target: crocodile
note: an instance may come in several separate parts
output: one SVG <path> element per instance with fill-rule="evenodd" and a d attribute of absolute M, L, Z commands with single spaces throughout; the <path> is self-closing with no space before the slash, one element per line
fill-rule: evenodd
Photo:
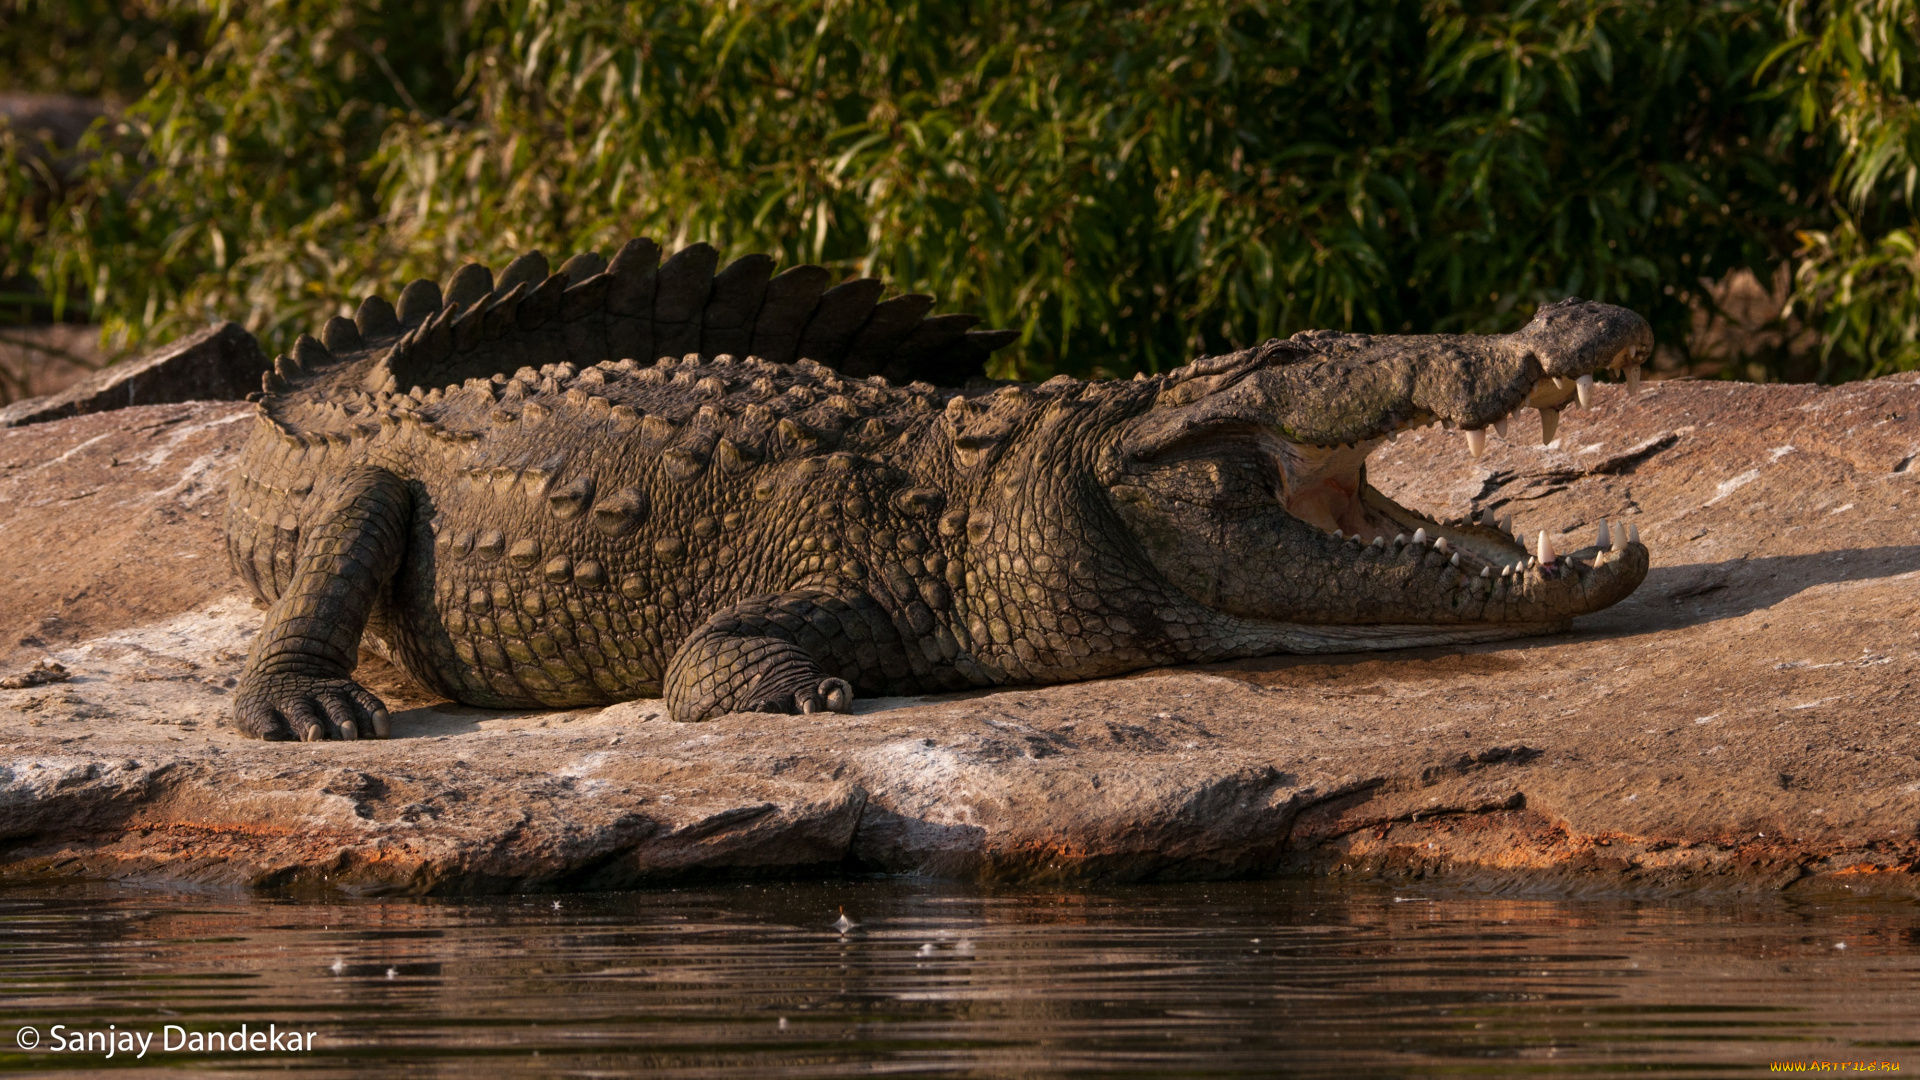
<path fill-rule="evenodd" d="M 231 565 L 269 610 L 235 695 L 234 724 L 246 735 L 286 741 L 390 736 L 386 706 L 351 678 L 365 634 L 424 688 L 476 706 L 570 708 L 662 695 L 673 718 L 695 722 L 733 712 L 847 712 L 857 698 L 1085 680 L 1156 666 L 1252 656 L 1485 642 L 1553 632 L 1630 594 L 1648 572 L 1648 552 L 1630 528 L 1562 554 L 1544 533 L 1532 549 L 1492 515 L 1442 521 L 1395 503 L 1366 482 L 1367 455 L 1406 430 L 1436 423 L 1460 431 L 1474 456 L 1517 409 L 1538 408 L 1549 441 L 1560 410 L 1586 401 L 1597 374 L 1637 381 L 1652 331 L 1633 311 L 1574 298 L 1544 306 L 1514 334 L 1393 336 L 1311 331 L 1130 380 L 968 381 L 1012 332 L 977 330 L 970 315 L 931 315 L 927 296 L 888 298 L 872 278 L 834 285 L 818 266 L 771 274 L 772 259 L 751 255 L 720 269 L 713 248 L 695 244 L 662 263 L 658 244 L 636 239 L 611 258 L 580 254 L 554 272 L 537 252 L 519 257 L 499 275 L 470 263 L 442 287 L 417 280 L 392 303 L 373 296 L 276 360 L 257 399 L 258 420 L 232 481 L 226 529 Z"/>

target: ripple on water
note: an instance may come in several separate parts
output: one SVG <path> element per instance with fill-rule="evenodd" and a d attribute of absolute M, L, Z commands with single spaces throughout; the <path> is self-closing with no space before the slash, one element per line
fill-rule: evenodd
<path fill-rule="evenodd" d="M 0 890 L 0 1001 L 7 1003 L 0 1068 L 100 1067 L 98 1056 L 13 1051 L 14 1026 L 215 1030 L 269 1024 L 321 1032 L 311 1055 L 152 1055 L 148 1063 L 348 1076 L 380 1071 L 486 1075 L 568 1073 L 796 1077 L 886 1074 L 1502 1075 L 1541 1072 L 1753 1073 L 1773 1061 L 1896 1061 L 1920 1067 L 1920 910 L 1906 904 L 1650 903 L 1400 895 L 1288 882 L 1048 892 L 882 881 L 681 889 L 585 896 L 319 902 L 98 887 Z"/>

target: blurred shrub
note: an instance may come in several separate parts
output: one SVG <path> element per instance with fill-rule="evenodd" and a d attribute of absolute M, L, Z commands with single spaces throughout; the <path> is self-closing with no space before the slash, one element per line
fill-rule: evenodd
<path fill-rule="evenodd" d="M 1683 341 L 1705 279 L 1796 259 L 1795 315 L 1825 333 L 1818 374 L 1833 379 L 1917 365 L 1913 190 L 1920 127 L 1903 74 L 1920 61 L 1911 2 L 1844 0 L 1813 7 L 1777 0 L 1399 0 L 1167 0 L 1161 3 L 866 0 L 684 0 L 622 5 L 536 0 L 401 7 L 369 0 L 264 0 L 247 6 L 174 4 L 163 13 L 191 31 L 151 60 L 144 94 L 99 138 L 86 177 L 40 220 L 28 258 L 39 281 L 83 294 L 115 334 L 131 344 L 171 336 L 215 316 L 240 318 L 278 347 L 369 293 L 537 246 L 556 256 L 642 234 L 878 274 L 1025 333 L 1003 375 L 1120 374 L 1315 326 L 1387 331 L 1511 329 L 1539 304 L 1571 293 L 1627 304 L 1650 316 L 1664 341 Z"/>
<path fill-rule="evenodd" d="M 207 21 L 196 5 L 166 3 L 161 0 L 0 0 L 0 92 L 73 95 L 122 104 L 143 96 L 152 63 L 171 48 L 195 47 Z"/>
<path fill-rule="evenodd" d="M 1774 51 L 1762 76 L 1778 99 L 1791 107 L 1798 127 L 1821 138 L 1834 163 L 1808 204 L 1818 209 L 1797 231 L 1796 300 L 1823 338 L 1817 377 L 1823 381 L 1920 368 L 1920 223 L 1915 216 L 1916 183 L 1920 180 L 1920 104 L 1904 72 L 1920 73 L 1920 6 L 1909 0 L 1855 0 L 1815 6 L 1795 1 L 1784 6 L 1784 29 L 1793 35 Z"/>

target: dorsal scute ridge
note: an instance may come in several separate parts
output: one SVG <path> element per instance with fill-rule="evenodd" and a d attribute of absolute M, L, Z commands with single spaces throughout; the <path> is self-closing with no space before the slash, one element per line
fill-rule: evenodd
<path fill-rule="evenodd" d="M 1015 332 L 967 330 L 976 319 L 955 313 L 932 314 L 926 297 L 914 294 L 881 302 L 882 287 L 871 278 L 829 286 L 830 272 L 806 265 L 774 274 L 767 256 L 748 256 L 722 269 L 711 246 L 696 243 L 662 262 L 659 244 L 636 238 L 609 259 L 596 252 L 577 253 L 552 273 L 544 254 L 525 252 L 497 275 L 481 263 L 466 263 L 442 285 L 421 279 L 408 285 L 396 305 L 374 295 L 363 300 L 353 318 L 338 317 L 295 351 L 292 374 L 342 355 L 374 355 L 361 385 L 405 391 L 415 386 L 440 386 L 523 366 L 527 360 L 564 354 L 579 369 L 623 357 L 730 354 L 737 363 L 789 363 L 803 358 L 853 378 L 877 375 L 958 385 L 979 373 L 987 355 L 1016 337 Z"/>
<path fill-rule="evenodd" d="M 849 380 L 821 364 L 746 366 L 743 361 L 683 357 L 644 369 L 607 361 L 577 372 L 566 364 L 549 364 L 487 379 L 472 378 L 449 389 L 440 411 L 498 403 L 523 410 L 529 403 L 544 409 L 584 406 L 597 399 L 608 402 L 607 410 L 622 406 L 640 413 L 679 417 L 681 422 L 697 416 L 743 417 L 756 407 L 770 409 L 775 416 L 795 416 L 823 409 L 850 419 L 882 414 L 918 399 L 941 399 L 950 393 L 923 383 L 899 388 L 880 376 Z"/>

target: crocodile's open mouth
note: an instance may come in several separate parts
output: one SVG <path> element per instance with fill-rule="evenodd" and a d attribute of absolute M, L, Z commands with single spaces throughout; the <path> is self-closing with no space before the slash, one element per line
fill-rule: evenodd
<path fill-rule="evenodd" d="M 1648 556 L 1632 526 L 1602 520 L 1574 535 L 1537 527 L 1530 535 L 1488 509 L 1472 519 L 1441 520 L 1397 503 L 1367 483 L 1367 457 L 1408 430 L 1435 425 L 1461 433 L 1462 457 L 1480 457 L 1521 409 L 1538 409 L 1544 439 L 1553 441 L 1561 409 L 1590 404 L 1597 376 L 1612 372 L 1633 392 L 1652 341 L 1644 322 L 1622 309 L 1578 302 L 1546 307 L 1525 332 L 1496 338 L 1373 339 L 1358 335 L 1310 337 L 1192 366 L 1159 389 L 1156 409 L 1136 427 L 1110 485 L 1117 509 L 1160 573 L 1189 595 L 1223 614 L 1265 622 L 1374 628 L 1383 639 L 1387 628 L 1450 625 L 1548 627 L 1619 601 L 1645 578 Z"/>
<path fill-rule="evenodd" d="M 1322 534 L 1320 546 L 1337 562 L 1378 567 L 1387 579 L 1417 593 L 1444 599 L 1444 610 L 1453 617 L 1471 621 L 1569 615 L 1614 603 L 1643 578 L 1648 560 L 1635 525 L 1602 519 L 1579 538 L 1547 529 L 1528 531 L 1511 516 L 1484 509 L 1478 518 L 1439 519 L 1393 501 L 1366 481 L 1368 456 L 1408 431 L 1428 426 L 1455 430 L 1455 425 L 1423 411 L 1368 440 L 1325 446 L 1278 437 L 1271 440 L 1277 503 L 1288 516 Z M 1572 379 L 1543 379 L 1521 406 L 1539 410 L 1543 442 L 1553 442 L 1561 409 L 1590 404 L 1595 385 L 1591 373 Z M 1485 454 L 1490 436 L 1506 439 L 1513 412 L 1481 427 L 1459 429 L 1466 456 L 1476 459 Z M 1637 392 L 1639 368 L 1625 352 L 1611 366 L 1622 373 L 1629 393 Z"/>
<path fill-rule="evenodd" d="M 1507 577 L 1533 569 L 1547 578 L 1600 566 L 1639 539 L 1636 526 L 1601 519 L 1592 534 L 1577 541 L 1542 530 L 1529 533 L 1510 516 L 1484 510 L 1478 518 L 1437 519 L 1395 502 L 1367 483 L 1366 464 L 1371 454 L 1408 431 L 1424 426 L 1449 427 L 1436 418 L 1402 424 L 1381 438 L 1326 447 L 1274 438 L 1271 451 L 1278 483 L 1277 500 L 1289 515 L 1352 547 L 1355 556 L 1426 547 L 1446 558 L 1450 566 L 1484 578 Z M 1463 441 L 1474 459 L 1485 453 L 1489 429 L 1505 440 L 1511 417 L 1503 417 L 1487 428 L 1464 431 Z M 1543 441 L 1551 442 L 1557 421 L 1558 405 L 1540 403 Z M 1584 400 L 1592 393 L 1589 376 L 1565 391 L 1569 402 L 1576 393 Z"/>

